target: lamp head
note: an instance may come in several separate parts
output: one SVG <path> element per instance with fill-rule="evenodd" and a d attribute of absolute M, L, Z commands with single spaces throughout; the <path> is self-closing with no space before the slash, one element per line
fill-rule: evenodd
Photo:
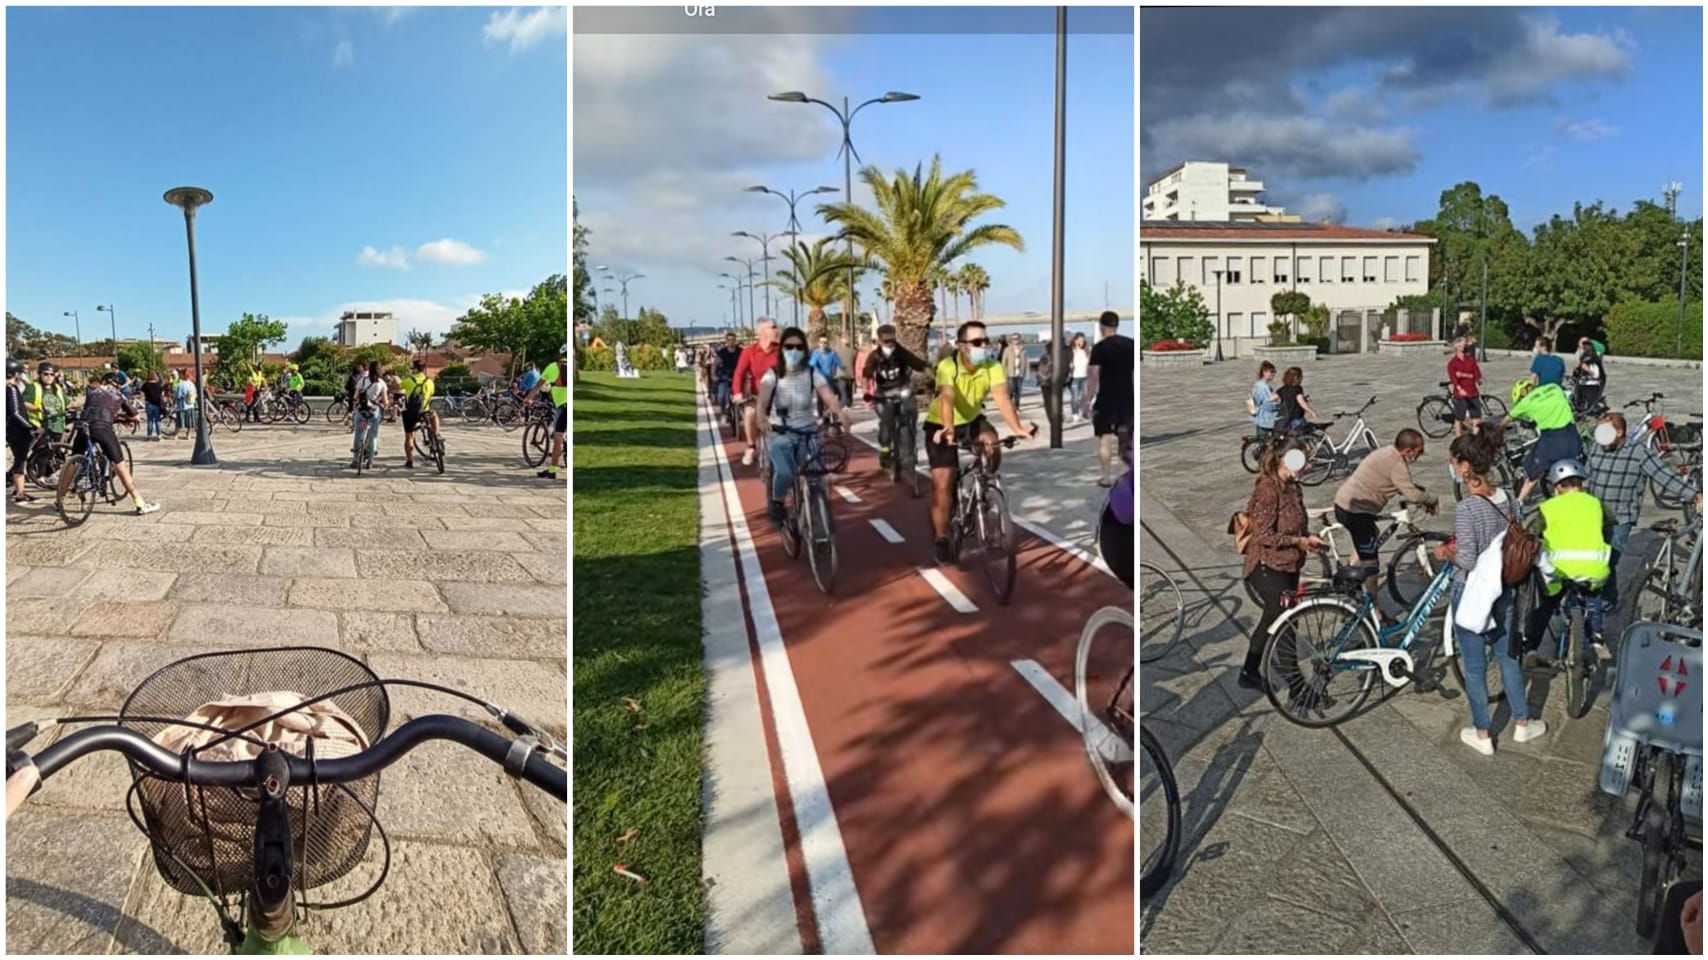
<path fill-rule="evenodd" d="M 214 197 L 210 191 L 197 187 L 178 187 L 167 191 L 163 196 L 164 201 L 192 213 L 198 207 L 211 202 Z"/>
<path fill-rule="evenodd" d="M 797 91 L 788 91 L 786 92 L 769 95 L 768 99 L 780 102 L 802 103 L 809 102 L 804 93 Z"/>

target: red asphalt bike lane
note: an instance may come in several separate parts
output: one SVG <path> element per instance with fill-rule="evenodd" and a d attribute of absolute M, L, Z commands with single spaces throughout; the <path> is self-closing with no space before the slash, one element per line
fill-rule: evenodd
<path fill-rule="evenodd" d="M 767 515 L 757 468 L 740 465 L 743 445 L 717 428 L 752 538 L 873 943 L 880 953 L 1134 953 L 1134 822 L 1116 809 L 1097 783 L 1076 729 L 1012 664 L 1034 660 L 1072 699 L 1074 650 L 1085 620 L 1102 605 L 1132 610 L 1133 595 L 1124 585 L 1072 554 L 1018 528 L 1018 572 L 1010 606 L 998 606 L 975 565 L 936 567 L 978 610 L 959 613 L 918 571 L 933 568 L 928 493 L 917 501 L 879 472 L 875 451 L 854 439 L 846 471 L 826 478 L 835 519 L 840 563 L 832 596 L 819 592 L 804 555 L 789 559 Z M 798 919 L 809 950 L 820 944 L 767 697 L 760 697 Z M 870 521 L 881 518 L 905 539 L 891 544 Z M 758 649 L 750 642 L 756 678 L 765 689 Z M 860 502 L 847 502 L 837 488 L 850 490 Z M 752 639 L 752 600 L 745 600 Z"/>

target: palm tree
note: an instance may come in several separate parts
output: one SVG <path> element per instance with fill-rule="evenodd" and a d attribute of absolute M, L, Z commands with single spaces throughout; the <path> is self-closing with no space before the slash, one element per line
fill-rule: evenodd
<path fill-rule="evenodd" d="M 842 301 L 847 284 L 849 261 L 844 250 L 830 248 L 833 238 L 820 238 L 810 246 L 800 241 L 782 251 L 790 266 L 773 272 L 770 284 L 789 298 L 796 299 L 808 308 L 809 335 L 814 339 L 827 333 L 825 306 Z M 855 278 L 870 265 L 857 257 L 854 266 Z M 854 296 L 858 303 L 858 291 Z"/>
<path fill-rule="evenodd" d="M 961 287 L 968 294 L 971 307 L 971 320 L 981 320 L 983 315 L 983 294 L 990 286 L 989 274 L 978 264 L 967 263 L 962 266 L 957 274 Z"/>
<path fill-rule="evenodd" d="M 433 341 L 432 333 L 411 329 L 406 335 L 406 342 L 418 353 L 424 353 L 431 348 Z"/>
<path fill-rule="evenodd" d="M 900 169 L 889 180 L 875 167 L 864 167 L 859 173 L 876 200 L 876 211 L 845 203 L 820 204 L 816 212 L 827 221 L 843 226 L 835 241 L 851 236 L 886 271 L 894 298 L 894 319 L 900 343 L 923 356 L 935 272 L 981 246 L 999 243 L 1023 252 L 1023 240 L 1014 228 L 1001 224 L 971 225 L 975 218 L 1006 205 L 999 197 L 978 192 L 976 175 L 970 170 L 944 176 L 940 156 L 934 156 L 928 175 L 919 164 L 911 175 Z"/>

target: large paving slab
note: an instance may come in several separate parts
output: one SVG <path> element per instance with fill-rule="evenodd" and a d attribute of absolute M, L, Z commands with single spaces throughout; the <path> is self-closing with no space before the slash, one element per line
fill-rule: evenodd
<path fill-rule="evenodd" d="M 163 509 L 145 518 L 102 504 L 80 528 L 66 528 L 48 500 L 6 510 L 7 724 L 117 711 L 141 681 L 170 662 L 201 653 L 280 646 L 323 646 L 357 657 L 382 677 L 432 682 L 471 692 L 537 722 L 561 739 L 567 731 L 567 509 L 568 483 L 539 480 L 519 465 L 514 435 L 450 424 L 447 474 L 403 470 L 396 426 L 382 427 L 380 463 L 360 478 L 346 470 L 349 436 L 319 422 L 303 428 L 250 425 L 239 435 L 215 434 L 218 467 L 189 467 L 190 444 L 132 442 L 139 484 Z M 566 806 L 455 744 L 435 741 L 385 771 L 378 812 L 393 841 L 389 876 L 375 895 L 351 907 L 311 912 L 299 932 L 318 953 L 567 954 Z M 144 838 L 123 812 L 131 771 L 117 754 L 99 754 L 63 768 L 7 824 L 7 951 L 14 954 L 225 953 L 206 899 L 174 892 L 159 879 Z M 391 725 L 431 712 L 458 715 L 496 729 L 486 711 L 445 694 L 394 685 Z M 354 873 L 310 895 L 316 900 L 354 897 L 380 875 L 384 851 L 376 838 Z M 198 685 L 214 697 L 243 682 L 215 659 L 200 661 Z M 50 726 L 29 748 L 33 753 L 85 725 Z"/>
<path fill-rule="evenodd" d="M 1532 685 L 1529 697 L 1551 728 L 1541 740 L 1519 746 L 1500 738 L 1493 758 L 1473 754 L 1457 738 L 1469 719 L 1463 693 L 1450 678 L 1439 692 L 1406 691 L 1381 699 L 1334 731 L 1300 728 L 1274 715 L 1266 698 L 1233 683 L 1257 615 L 1238 582 L 1240 559 L 1223 531 L 1230 513 L 1245 506 L 1253 480 L 1238 464 L 1238 439 L 1249 430 L 1243 405 L 1257 362 L 1243 360 L 1182 370 L 1140 371 L 1140 555 L 1175 575 L 1186 601 L 1186 634 L 1165 659 L 1139 667 L 1140 713 L 1173 762 L 1183 796 L 1184 841 L 1174 879 L 1142 909 L 1141 949 L 1159 954 L 1396 953 L 1502 954 L 1524 952 L 1603 954 L 1648 952 L 1631 928 L 1639 851 L 1624 836 L 1634 805 L 1599 793 L 1595 781 L 1608 710 L 1605 694 L 1585 718 L 1566 717 L 1559 692 Z M 1444 376 L 1444 362 L 1337 356 L 1306 364 L 1304 386 L 1319 412 L 1356 408 L 1378 396 L 1367 417 L 1379 439 L 1416 424 L 1416 405 Z M 1614 405 L 1659 390 L 1677 417 L 1701 409 L 1700 371 L 1620 364 L 1609 399 Z M 1446 489 L 1445 440 L 1431 442 L 1412 476 L 1427 488 Z M 1484 368 L 1491 390 L 1523 376 L 1528 359 L 1496 356 Z M 1626 578 L 1638 571 L 1654 540 L 1640 531 L 1621 569 Z M 1305 490 L 1307 508 L 1330 505 L 1337 483 Z M 1451 506 L 1424 526 L 1451 530 Z M 1500 729 L 1510 726 L 1510 710 L 1495 713 Z M 1650 502 L 1645 518 L 1665 515 Z"/>

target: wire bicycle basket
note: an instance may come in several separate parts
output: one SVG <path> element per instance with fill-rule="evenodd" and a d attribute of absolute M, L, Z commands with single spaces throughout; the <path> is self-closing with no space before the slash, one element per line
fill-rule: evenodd
<path fill-rule="evenodd" d="M 119 725 L 134 729 L 182 757 L 209 761 L 253 759 L 262 748 L 258 740 L 311 762 L 356 754 L 382 737 L 389 721 L 389 697 L 375 674 L 357 659 L 327 648 L 285 647 L 201 654 L 171 662 L 142 681 L 121 707 Z M 131 760 L 132 788 L 143 817 L 130 814 L 148 838 L 158 872 L 173 890 L 213 898 L 221 909 L 255 884 L 255 836 L 260 797 L 255 787 L 195 787 L 159 775 Z M 286 798 L 295 873 L 291 885 L 299 892 L 330 883 L 349 873 L 363 860 L 374 829 L 380 778 L 377 774 L 348 784 L 322 785 L 311 779 L 290 785 Z"/>

